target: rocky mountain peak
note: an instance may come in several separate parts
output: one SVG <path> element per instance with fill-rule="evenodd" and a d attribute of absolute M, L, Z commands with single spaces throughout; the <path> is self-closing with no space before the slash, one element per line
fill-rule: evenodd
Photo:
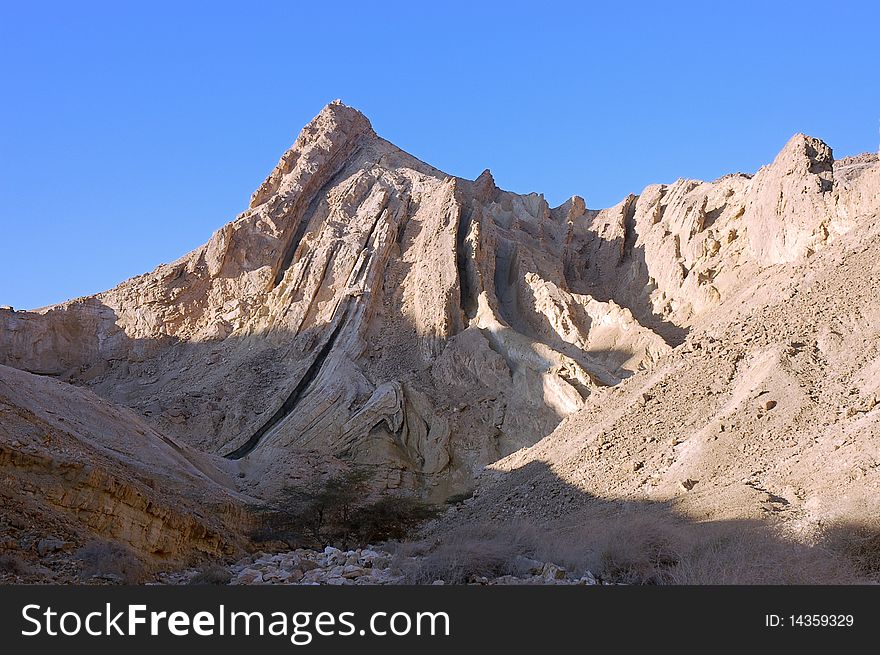
<path fill-rule="evenodd" d="M 251 197 L 250 208 L 263 204 L 275 194 L 298 192 L 303 177 L 320 176 L 322 167 L 332 166 L 333 162 L 349 155 L 361 139 L 375 137 L 371 124 L 361 112 L 336 100 L 325 106 L 313 120 L 303 128 L 293 145 L 282 156 L 279 162 Z"/>
<path fill-rule="evenodd" d="M 326 106 L 304 129 L 254 194 L 247 210 L 219 229 L 202 248 L 101 294 L 34 312 L 0 311 L 0 363 L 72 383 L 135 412 L 158 433 L 228 460 L 243 492 L 269 498 L 298 476 L 352 462 L 373 468 L 382 487 L 409 489 L 437 500 L 472 486 L 479 468 L 545 438 L 566 418 L 625 380 L 647 374 L 768 267 L 796 262 L 829 245 L 879 208 L 877 161 L 865 160 L 856 173 L 836 171 L 831 149 L 819 140 L 796 134 L 773 163 L 752 177 L 731 174 L 713 182 L 686 180 L 651 186 L 610 208 L 590 211 L 579 195 L 553 210 L 539 194 L 521 195 L 499 189 L 488 169 L 472 182 L 450 177 L 380 139 L 362 113 L 337 101 Z"/>

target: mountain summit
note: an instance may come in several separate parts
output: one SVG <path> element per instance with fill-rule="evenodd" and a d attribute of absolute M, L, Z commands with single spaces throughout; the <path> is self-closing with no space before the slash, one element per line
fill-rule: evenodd
<path fill-rule="evenodd" d="M 235 498 L 268 499 L 284 488 L 352 462 L 372 468 L 381 487 L 414 491 L 436 501 L 472 488 L 480 469 L 550 435 L 564 419 L 604 402 L 613 387 L 639 385 L 676 358 L 691 336 L 724 319 L 729 307 L 740 307 L 755 281 L 799 265 L 876 218 L 880 205 L 880 166 L 874 156 L 835 162 L 830 148 L 817 139 L 796 134 L 773 162 L 753 176 L 735 173 L 711 182 L 686 180 L 654 185 L 608 209 L 589 209 L 578 196 L 553 209 L 537 194 L 520 195 L 499 189 L 488 169 L 473 182 L 444 174 L 378 137 L 363 114 L 337 101 L 324 108 L 304 129 L 252 197 L 248 208 L 191 253 L 105 292 L 35 311 L 0 310 L 0 361 L 3 381 L 14 386 L 53 384 L 53 394 L 69 393 L 72 402 L 120 408 L 154 438 L 199 461 L 197 470 Z M 37 411 L 38 395 L 2 397 L 4 406 Z"/>

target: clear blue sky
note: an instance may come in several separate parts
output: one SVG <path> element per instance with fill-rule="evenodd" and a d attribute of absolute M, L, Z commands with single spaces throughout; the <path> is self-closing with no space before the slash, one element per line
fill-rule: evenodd
<path fill-rule="evenodd" d="M 367 113 L 378 133 L 445 172 L 471 178 L 490 167 L 501 187 L 520 192 L 541 191 L 554 206 L 577 192 L 593 207 L 607 206 L 651 183 L 686 177 L 710 179 L 732 171 L 752 171 L 770 160 L 792 134 L 801 131 L 823 138 L 841 155 L 877 149 L 880 138 L 880 2 L 867 2 L 585 3 L 538 3 L 422 2 L 236 2 L 1 2 L 0 15 L 0 304 L 31 308 L 102 290 L 188 252 L 246 207 L 249 196 L 303 127 L 328 102 L 337 97 Z"/>

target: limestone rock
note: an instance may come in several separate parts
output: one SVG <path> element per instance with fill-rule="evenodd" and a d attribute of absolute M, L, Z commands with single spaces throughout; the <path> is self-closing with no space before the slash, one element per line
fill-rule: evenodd
<path fill-rule="evenodd" d="M 241 552 L 243 541 L 236 532 L 248 523 L 244 513 L 244 501 L 235 490 L 233 481 L 215 459 L 157 433 L 129 410 L 116 407 L 87 390 L 0 365 L 0 492 L 4 499 L 3 516 L 22 531 L 33 525 L 46 532 L 56 528 L 59 532 L 40 537 L 35 547 L 40 557 L 99 538 L 119 542 L 133 550 L 149 566 L 185 561 L 200 556 L 222 556 Z"/>
<path fill-rule="evenodd" d="M 832 151 L 827 145 L 817 139 L 799 133 L 789 141 L 771 165 L 760 170 L 753 180 L 744 218 L 751 252 L 761 264 L 775 264 L 789 262 L 825 243 L 832 233 L 843 231 L 843 226 L 833 221 L 833 202 L 834 172 Z"/>
<path fill-rule="evenodd" d="M 29 312 L 0 308 L 0 364 L 71 383 L 77 403 L 86 389 L 142 422 L 150 443 L 166 443 L 198 460 L 202 476 L 235 480 L 228 491 L 268 500 L 284 487 L 356 462 L 377 471 L 376 486 L 414 490 L 436 501 L 473 487 L 475 473 L 485 465 L 540 442 L 565 420 L 604 398 L 607 389 L 650 374 L 695 329 L 773 267 L 791 264 L 834 243 L 880 208 L 880 165 L 873 156 L 835 162 L 828 145 L 797 134 L 772 163 L 753 176 L 734 173 L 709 183 L 690 180 L 651 186 L 606 210 L 590 209 L 578 195 L 552 209 L 540 194 L 517 194 L 499 189 L 488 170 L 473 181 L 448 176 L 378 137 L 362 113 L 334 101 L 307 126 L 252 197 L 247 209 L 191 253 L 105 292 Z M 683 347 L 705 354 L 712 351 L 693 341 Z"/>

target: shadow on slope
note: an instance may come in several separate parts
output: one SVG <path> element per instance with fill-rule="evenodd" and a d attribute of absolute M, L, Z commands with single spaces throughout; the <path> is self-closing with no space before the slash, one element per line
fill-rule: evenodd
<path fill-rule="evenodd" d="M 854 524 L 834 525 L 816 544 L 806 544 L 787 537 L 771 523 L 746 519 L 699 521 L 677 512 L 673 502 L 599 498 L 561 480 L 545 462 L 532 462 L 507 474 L 493 473 L 497 476 L 468 503 L 446 516 L 419 541 L 400 544 L 397 561 L 411 583 L 429 584 L 438 579 L 461 585 L 482 577 L 525 576 L 536 561 L 551 562 L 579 575 L 589 570 L 602 583 L 647 584 L 852 584 L 876 579 L 880 571 L 880 530 Z M 501 487 L 510 493 L 497 494 Z"/>
<path fill-rule="evenodd" d="M 308 451 L 343 459 L 355 459 L 343 434 L 349 420 L 361 414 L 373 422 L 364 426 L 363 450 L 371 460 L 361 463 L 399 467 L 414 480 L 449 478 L 450 494 L 470 485 L 470 463 L 460 459 L 476 446 L 480 466 L 540 440 L 553 430 L 566 413 L 540 396 L 526 398 L 512 386 L 517 374 L 536 376 L 529 361 L 543 362 L 541 353 L 527 349 L 522 362 L 507 361 L 510 372 L 502 376 L 511 386 L 501 390 L 463 370 L 453 387 L 438 381 L 430 371 L 434 361 L 409 343 L 386 343 L 379 362 L 372 334 L 359 334 L 358 299 L 344 300 L 329 322 L 316 324 L 300 333 L 279 329 L 194 342 L 177 337 L 131 338 L 118 325 L 114 310 L 92 297 L 61 311 L 41 315 L 17 311 L 8 322 L 12 327 L 0 344 L 0 363 L 88 388 L 112 402 L 131 408 L 161 432 L 200 450 L 238 460 L 265 446 L 278 476 L 291 477 L 284 468 L 299 461 L 309 469 Z M 404 396 L 396 409 L 374 394 L 387 383 L 399 384 Z M 449 451 L 449 464 L 441 471 L 424 468 L 438 447 Z M 449 426 L 445 441 L 433 442 L 433 423 Z M 597 359 L 619 359 L 622 355 L 612 350 L 589 353 Z M 428 339 L 412 326 L 405 339 Z M 504 436 L 499 428 L 510 415 L 515 417 Z M 400 315 L 390 329 L 409 323 Z M 523 428 L 523 416 L 528 418 L 530 433 Z M 279 459 L 280 450 L 285 450 L 285 462 Z M 397 299 L 390 295 L 391 311 Z M 318 435 L 322 443 L 309 441 Z M 531 403 L 525 410 L 517 405 Z M 402 410 L 404 420 L 395 418 Z"/>
<path fill-rule="evenodd" d="M 648 266 L 643 245 L 634 246 L 622 238 L 606 240 L 597 237 L 569 255 L 565 269 L 566 279 L 574 292 L 591 296 L 597 300 L 604 302 L 613 301 L 629 310 L 640 324 L 661 336 L 673 348 L 684 342 L 689 330 L 666 319 L 658 314 L 650 301 L 649 295 L 657 286 Z M 605 252 L 619 253 L 619 259 L 609 266 L 608 257 L 599 256 L 600 249 Z"/>

